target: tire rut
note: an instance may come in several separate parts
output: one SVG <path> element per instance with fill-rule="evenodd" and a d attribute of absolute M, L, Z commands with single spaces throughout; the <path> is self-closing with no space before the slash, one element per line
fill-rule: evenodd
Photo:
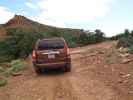
<path fill-rule="evenodd" d="M 58 82 L 57 80 L 57 83 L 54 89 L 54 99 L 52 100 L 80 100 L 78 96 L 76 95 L 76 91 L 75 93 L 73 86 L 72 88 L 72 83 L 69 82 L 71 81 L 67 78 L 63 79 L 60 78 Z"/>

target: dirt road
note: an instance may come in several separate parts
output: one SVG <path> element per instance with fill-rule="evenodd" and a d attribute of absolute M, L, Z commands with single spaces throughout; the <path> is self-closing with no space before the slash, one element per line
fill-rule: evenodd
<path fill-rule="evenodd" d="M 64 73 L 59 70 L 45 71 L 43 75 L 39 76 L 37 76 L 33 69 L 31 62 L 32 61 L 29 61 L 29 65 L 27 70 L 25 71 L 23 75 L 19 76 L 13 77 L 9 80 L 9 84 L 5 87 L 0 88 L 0 100 L 133 100 L 133 96 L 132 92 L 133 88 L 133 80 L 132 82 L 133 77 L 130 77 L 130 78 L 126 84 L 122 80 L 121 82 L 120 72 L 133 74 L 133 73 L 130 73 L 133 63 L 129 63 L 128 65 L 130 67 L 121 67 L 123 66 L 127 66 L 127 65 L 120 64 L 120 63 L 116 61 L 115 56 L 113 59 L 117 62 L 112 63 L 108 63 L 110 62 L 105 60 L 108 54 L 113 54 L 112 49 L 115 43 L 113 42 L 106 42 L 108 43 L 103 43 L 95 45 L 72 49 L 71 51 L 72 61 L 72 71 L 69 73 Z"/>

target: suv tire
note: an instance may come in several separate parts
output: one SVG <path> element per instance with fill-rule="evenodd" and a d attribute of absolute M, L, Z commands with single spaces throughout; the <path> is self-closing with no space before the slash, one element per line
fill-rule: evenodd
<path fill-rule="evenodd" d="M 35 71 L 39 76 L 42 72 L 43 71 L 39 68 L 35 68 Z"/>
<path fill-rule="evenodd" d="M 71 70 L 71 63 L 67 64 L 66 65 L 64 69 L 64 72 L 70 72 Z"/>

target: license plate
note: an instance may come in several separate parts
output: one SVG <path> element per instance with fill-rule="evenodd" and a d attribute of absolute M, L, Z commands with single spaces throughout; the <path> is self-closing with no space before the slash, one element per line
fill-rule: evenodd
<path fill-rule="evenodd" d="M 48 54 L 48 58 L 50 59 L 54 59 L 55 57 L 55 55 L 53 54 Z"/>

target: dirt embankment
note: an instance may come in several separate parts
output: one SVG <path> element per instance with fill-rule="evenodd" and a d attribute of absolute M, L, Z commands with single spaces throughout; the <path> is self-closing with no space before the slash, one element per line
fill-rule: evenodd
<path fill-rule="evenodd" d="M 115 43 L 116 42 L 105 42 L 107 43 L 103 43 L 95 45 L 88 46 L 80 48 L 76 48 L 71 50 L 72 62 L 72 71 L 69 73 L 62 73 L 61 71 L 55 70 L 49 71 L 44 73 L 43 75 L 39 76 L 36 75 L 32 67 L 31 61 L 29 61 L 29 65 L 27 70 L 20 76 L 12 77 L 7 86 L 0 88 L 0 100 L 133 100 L 133 62 L 121 62 L 126 59 L 128 59 L 126 58 L 121 57 L 114 47 Z M 128 55 L 130 56 L 128 58 L 132 59 L 132 55 Z"/>

